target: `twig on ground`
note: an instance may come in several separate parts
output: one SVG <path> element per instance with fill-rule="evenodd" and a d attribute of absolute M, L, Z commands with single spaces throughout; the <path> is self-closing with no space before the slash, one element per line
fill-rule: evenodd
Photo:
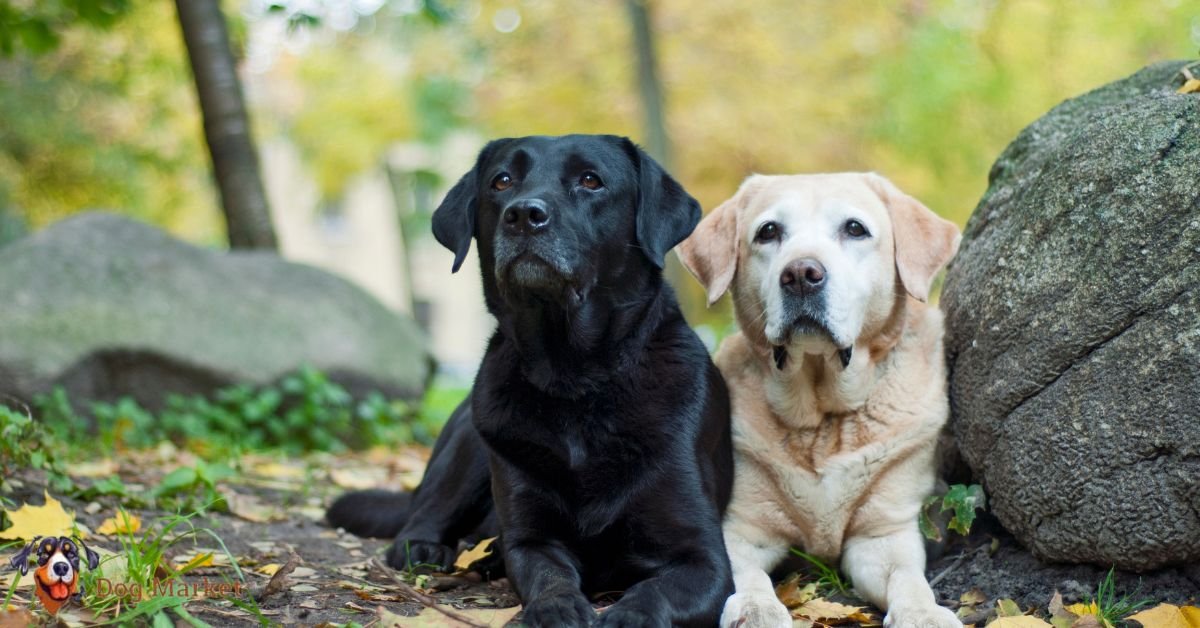
<path fill-rule="evenodd" d="M 969 552 L 961 552 L 953 562 L 930 580 L 929 583 L 930 587 L 934 586 L 947 576 L 948 574 L 959 566 L 967 555 Z"/>
<path fill-rule="evenodd" d="M 255 596 L 256 602 L 262 602 L 268 597 L 277 593 L 285 587 L 287 583 L 287 576 L 293 572 L 300 562 L 300 558 L 294 551 L 290 556 L 286 564 L 279 568 L 272 576 L 263 588 Z"/>
<path fill-rule="evenodd" d="M 485 624 L 480 623 L 443 605 L 438 604 L 435 598 L 418 591 L 410 585 L 404 582 L 396 573 L 379 562 L 377 558 L 373 558 L 370 562 L 382 572 L 387 574 L 400 591 L 410 598 L 428 608 L 432 608 L 450 618 L 474 628 L 488 628 Z"/>
<path fill-rule="evenodd" d="M 480 579 L 463 576 L 448 575 L 446 576 L 438 576 L 430 579 L 428 586 L 424 588 L 429 590 L 440 591 L 465 587 L 479 582 Z"/>

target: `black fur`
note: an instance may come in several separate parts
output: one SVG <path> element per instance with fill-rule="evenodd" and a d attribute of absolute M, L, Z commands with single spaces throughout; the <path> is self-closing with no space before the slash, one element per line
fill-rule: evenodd
<path fill-rule="evenodd" d="M 329 522 L 359 534 L 397 534 L 387 560 L 395 568 L 418 563 L 451 564 L 459 538 L 499 531 L 507 574 L 525 603 L 524 623 L 534 626 L 707 626 L 715 624 L 733 584 L 719 526 L 733 482 L 728 399 L 724 383 L 700 341 L 685 322 L 661 271 L 665 254 L 695 228 L 700 207 L 662 168 L 627 139 L 609 136 L 566 136 L 495 140 L 483 150 L 474 169 L 453 188 L 434 215 L 433 229 L 438 241 L 456 253 L 456 271 L 474 238 L 478 245 L 486 303 L 498 321 L 471 394 L 455 412 L 437 442 L 424 479 L 410 499 L 373 492 L 346 494 L 329 509 Z M 504 219 L 505 209 L 538 205 L 549 215 L 544 225 Z M 585 593 L 624 591 L 622 599 L 597 618 Z M 604 187 L 589 189 L 580 177 L 589 172 L 598 176 Z M 504 172 L 513 186 L 500 192 L 491 185 Z"/>

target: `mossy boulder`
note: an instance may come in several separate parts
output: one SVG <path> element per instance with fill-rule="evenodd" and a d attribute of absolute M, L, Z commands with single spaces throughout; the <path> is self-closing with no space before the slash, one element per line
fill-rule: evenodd
<path fill-rule="evenodd" d="M 1141 570 L 1200 561 L 1200 94 L 1180 94 L 1182 61 L 1162 63 L 1063 103 L 1025 129 L 994 163 L 987 191 L 967 225 L 961 249 L 948 272 L 942 298 L 946 317 L 953 432 L 962 456 L 988 490 L 991 508 L 1005 527 L 1041 559 Z"/>
<path fill-rule="evenodd" d="M 430 375 L 432 362 L 425 337 L 413 321 L 390 310 L 348 281 L 313 267 L 287 262 L 273 253 L 216 251 L 188 245 L 154 227 L 113 214 L 96 212 L 77 215 L 0 248 L 0 394 L 27 402 L 35 395 L 63 385 L 74 398 L 110 400 L 129 395 L 151 408 L 158 407 L 169 393 L 205 393 L 232 383 L 266 384 L 305 365 L 321 369 L 356 395 L 373 389 L 401 398 L 419 397 Z"/>

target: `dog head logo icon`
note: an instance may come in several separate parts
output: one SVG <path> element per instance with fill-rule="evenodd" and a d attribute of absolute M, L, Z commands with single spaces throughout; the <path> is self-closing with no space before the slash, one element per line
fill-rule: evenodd
<path fill-rule="evenodd" d="M 26 575 L 30 567 L 29 556 L 36 552 L 37 566 L 34 571 L 35 594 L 49 613 L 54 614 L 72 598 L 78 599 L 83 593 L 80 583 L 81 552 L 89 569 L 96 569 L 99 564 L 99 555 L 87 547 L 76 537 L 59 536 L 55 537 L 36 537 L 24 548 L 10 560 L 11 567 Z"/>

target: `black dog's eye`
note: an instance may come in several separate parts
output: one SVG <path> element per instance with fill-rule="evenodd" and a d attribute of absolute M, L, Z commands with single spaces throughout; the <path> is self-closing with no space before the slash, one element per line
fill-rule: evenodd
<path fill-rule="evenodd" d="M 503 191 L 512 187 L 513 183 L 511 176 L 507 173 L 499 173 L 492 181 L 491 186 L 494 191 Z"/>
<path fill-rule="evenodd" d="M 851 219 L 846 222 L 843 227 L 843 230 L 847 236 L 856 239 L 861 239 L 869 236 L 870 234 L 863 224 L 857 220 Z"/>
<path fill-rule="evenodd" d="M 579 184 L 582 186 L 590 190 L 595 190 L 604 186 L 604 184 L 596 173 L 592 172 L 586 172 L 580 177 Z"/>
<path fill-rule="evenodd" d="M 776 240 L 779 238 L 781 230 L 778 224 L 772 221 L 768 221 L 761 225 L 756 233 L 755 238 L 755 243 L 764 243 Z"/>

